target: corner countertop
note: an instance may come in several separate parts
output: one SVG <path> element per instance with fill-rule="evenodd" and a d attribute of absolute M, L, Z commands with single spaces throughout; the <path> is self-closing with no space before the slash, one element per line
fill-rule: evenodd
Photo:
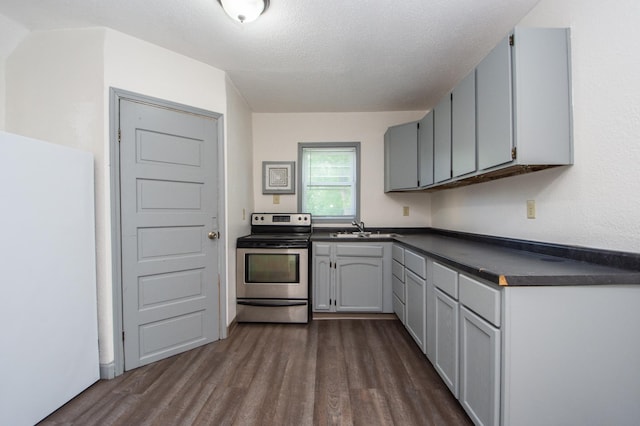
<path fill-rule="evenodd" d="M 351 242 L 359 242 L 392 241 L 406 248 L 427 256 L 446 265 L 502 286 L 545 286 L 568 285 L 640 285 L 640 255 L 625 253 L 619 254 L 631 256 L 631 261 L 627 258 L 624 266 L 618 266 L 615 257 L 616 253 L 602 251 L 604 261 L 598 263 L 591 261 L 580 260 L 580 256 L 565 257 L 557 255 L 558 247 L 545 253 L 546 244 L 541 244 L 542 249 L 526 250 L 506 246 L 499 243 L 480 241 L 430 232 L 410 233 L 405 234 L 400 231 L 394 231 L 398 237 L 369 239 L 357 238 L 332 238 L 329 233 L 318 232 L 313 234 L 312 241 Z M 567 245 L 567 252 L 575 254 L 576 248 Z M 589 254 L 592 258 L 594 250 L 589 250 Z"/>

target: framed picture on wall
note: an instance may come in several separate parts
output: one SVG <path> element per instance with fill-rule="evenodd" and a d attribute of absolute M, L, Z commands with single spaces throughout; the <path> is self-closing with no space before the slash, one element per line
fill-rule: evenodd
<path fill-rule="evenodd" d="M 285 162 L 263 161 L 262 164 L 262 194 L 295 194 L 295 162 Z"/>

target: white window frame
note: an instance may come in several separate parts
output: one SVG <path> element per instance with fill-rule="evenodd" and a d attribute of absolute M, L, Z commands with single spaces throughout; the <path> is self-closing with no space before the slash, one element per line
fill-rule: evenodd
<path fill-rule="evenodd" d="M 298 183 L 299 193 L 297 199 L 298 211 L 304 213 L 312 213 L 312 219 L 314 223 L 351 223 L 353 220 L 360 221 L 360 179 L 361 174 L 360 151 L 360 142 L 309 142 L 311 143 L 300 142 L 298 145 Z M 313 215 L 313 212 L 307 212 L 303 211 L 303 204 L 306 188 L 304 181 L 304 168 L 303 153 L 306 148 L 322 149 L 351 148 L 355 148 L 355 185 L 353 197 L 355 205 L 355 216 L 323 216 Z"/>

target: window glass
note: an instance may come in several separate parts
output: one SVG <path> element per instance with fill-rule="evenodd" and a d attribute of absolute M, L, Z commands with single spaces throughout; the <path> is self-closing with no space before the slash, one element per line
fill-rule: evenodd
<path fill-rule="evenodd" d="M 253 253 L 247 253 L 245 256 L 246 269 L 245 267 L 245 283 L 299 283 L 299 254 L 275 254 Z"/>
<path fill-rule="evenodd" d="M 300 194 L 298 204 L 299 211 L 312 214 L 314 222 L 350 222 L 359 217 L 359 143 L 299 143 L 300 185 Z"/>

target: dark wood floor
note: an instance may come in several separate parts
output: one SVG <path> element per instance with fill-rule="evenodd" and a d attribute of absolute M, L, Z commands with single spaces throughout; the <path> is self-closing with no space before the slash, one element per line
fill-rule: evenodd
<path fill-rule="evenodd" d="M 355 425 L 463 425 L 471 423 L 456 399 L 452 396 L 431 365 L 413 342 L 398 320 L 315 320 L 308 325 L 238 324 L 229 338 L 126 373 L 110 381 L 100 381 L 44 420 L 43 425 L 322 425 L 328 424 Z"/>

